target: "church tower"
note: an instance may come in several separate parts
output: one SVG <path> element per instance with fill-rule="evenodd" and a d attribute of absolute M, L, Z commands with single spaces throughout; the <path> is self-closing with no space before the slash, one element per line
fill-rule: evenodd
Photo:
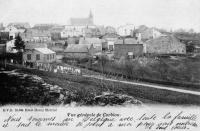
<path fill-rule="evenodd" d="M 94 25 L 92 24 L 94 24 L 93 21 L 93 14 L 91 10 L 90 11 L 89 16 L 90 24 Z"/>
<path fill-rule="evenodd" d="M 93 20 L 93 14 L 91 10 L 90 9 L 89 18 L 92 18 Z"/>

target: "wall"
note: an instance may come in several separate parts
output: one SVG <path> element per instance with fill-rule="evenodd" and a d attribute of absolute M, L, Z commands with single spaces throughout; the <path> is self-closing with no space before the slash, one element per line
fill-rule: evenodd
<path fill-rule="evenodd" d="M 148 29 L 141 33 L 141 38 L 144 40 L 149 39 L 153 39 L 158 37 L 161 36 L 161 33 L 158 31 L 154 29 L 150 28 L 151 29 Z"/>
<path fill-rule="evenodd" d="M 141 44 L 115 44 L 114 53 L 114 57 L 116 58 L 120 58 L 122 56 L 126 57 L 128 56 L 128 52 L 133 52 L 134 57 L 135 56 L 138 56 L 143 54 L 143 45 Z"/>
<path fill-rule="evenodd" d="M 90 55 L 86 52 L 84 53 L 74 52 L 76 53 L 70 53 L 72 52 L 68 53 L 66 51 L 64 55 L 66 56 L 64 57 L 71 58 L 86 58 Z"/>
<path fill-rule="evenodd" d="M 150 53 L 163 54 L 185 54 L 186 52 L 186 48 L 185 44 L 182 43 L 177 41 L 172 41 L 169 39 L 164 37 L 162 38 L 155 39 L 151 41 L 147 41 L 146 44 L 146 53 Z"/>
<path fill-rule="evenodd" d="M 135 27 L 136 26 L 129 24 L 131 25 L 127 24 L 129 25 L 125 25 L 118 28 L 117 31 L 118 35 L 122 36 L 126 36 L 131 35 L 131 34 L 133 31 Z"/>
<path fill-rule="evenodd" d="M 28 50 L 24 52 L 23 55 L 23 60 L 29 62 L 37 62 L 50 63 L 55 61 L 56 59 L 56 54 L 54 54 L 56 53 L 50 55 L 53 55 L 54 55 L 54 58 L 47 60 L 47 55 L 35 50 Z M 40 54 L 40 60 L 36 60 L 36 54 Z M 27 58 L 27 54 L 31 54 L 31 60 L 28 60 Z M 48 54 L 49 56 L 50 54 Z"/>

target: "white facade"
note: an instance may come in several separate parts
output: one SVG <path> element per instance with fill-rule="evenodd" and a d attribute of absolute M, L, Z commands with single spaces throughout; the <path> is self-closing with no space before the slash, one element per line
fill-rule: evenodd
<path fill-rule="evenodd" d="M 88 28 L 96 28 L 96 26 L 79 26 L 67 25 L 63 31 L 61 31 L 61 38 L 71 37 L 76 36 L 76 37 L 81 36 L 85 36 L 86 34 L 85 29 Z"/>
<path fill-rule="evenodd" d="M 5 32 L 9 32 L 9 37 L 10 39 L 14 39 L 16 36 L 16 34 L 21 33 L 22 33 L 26 30 L 24 29 L 17 29 L 17 28 L 13 26 L 9 26 L 5 28 Z"/>
<path fill-rule="evenodd" d="M 153 28 L 148 28 L 150 29 L 147 29 L 144 31 L 137 34 L 135 35 L 141 35 L 141 39 L 145 40 L 158 38 L 158 37 L 162 36 L 162 33 L 161 33 L 157 30 Z"/>
<path fill-rule="evenodd" d="M 6 44 L 6 52 L 12 53 L 16 53 L 17 51 L 18 50 L 14 49 L 15 45 L 14 44 L 15 40 L 10 40 L 12 41 L 8 41 Z"/>
<path fill-rule="evenodd" d="M 126 24 L 128 25 L 121 26 L 117 28 L 117 31 L 118 35 L 122 36 L 126 36 L 131 35 L 132 31 L 133 32 L 135 28 L 135 26 L 131 24 Z"/>

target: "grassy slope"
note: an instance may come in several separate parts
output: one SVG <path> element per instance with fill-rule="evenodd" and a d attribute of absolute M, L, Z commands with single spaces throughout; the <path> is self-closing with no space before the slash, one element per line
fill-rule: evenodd
<path fill-rule="evenodd" d="M 69 75 L 63 74 L 57 74 L 41 71 L 40 71 L 33 69 L 28 69 L 22 68 L 22 71 L 26 73 L 33 74 L 37 75 L 43 78 L 47 83 L 54 84 L 58 85 L 67 90 L 67 91 L 78 92 L 80 99 L 83 99 L 88 97 L 91 95 L 98 95 L 102 93 L 104 91 L 111 91 L 111 92 L 127 94 L 139 99 L 145 103 L 154 102 L 176 104 L 195 104 L 199 105 L 200 103 L 200 96 L 196 96 L 187 94 L 180 93 L 169 91 L 139 86 L 135 86 L 127 84 L 124 84 L 116 82 L 101 81 L 96 79 L 91 78 L 87 78 L 80 76 Z"/>

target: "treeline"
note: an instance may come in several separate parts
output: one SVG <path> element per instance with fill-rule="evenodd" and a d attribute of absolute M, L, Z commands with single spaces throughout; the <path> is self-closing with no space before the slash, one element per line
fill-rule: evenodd
<path fill-rule="evenodd" d="M 183 58 L 178 60 L 174 60 L 169 58 L 156 58 L 158 59 L 150 58 L 144 58 L 132 60 L 128 60 L 126 59 L 121 61 L 117 61 L 113 62 L 109 61 L 104 58 L 98 60 L 97 64 L 92 64 L 91 60 L 86 63 L 76 63 L 76 65 L 78 65 L 82 67 L 82 68 L 86 68 L 93 71 L 116 77 L 121 78 L 146 82 L 176 86 L 180 86 L 186 88 L 192 88 L 198 90 L 200 86 L 200 72 L 199 68 L 200 64 L 200 60 L 196 59 Z"/>

